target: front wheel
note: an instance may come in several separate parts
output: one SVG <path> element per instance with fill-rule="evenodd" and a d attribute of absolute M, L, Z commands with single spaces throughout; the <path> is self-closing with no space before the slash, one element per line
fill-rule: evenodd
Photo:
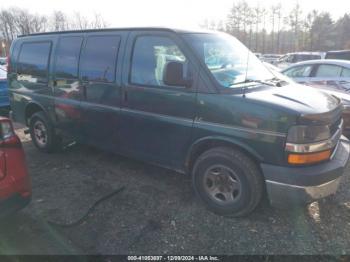
<path fill-rule="evenodd" d="M 261 200 L 264 190 L 264 184 L 262 175 L 253 160 L 238 150 L 226 147 L 218 147 L 208 150 L 199 156 L 194 165 L 192 172 L 192 180 L 194 188 L 197 194 L 210 210 L 219 215 L 236 217 L 248 215 L 255 209 Z"/>
<path fill-rule="evenodd" d="M 30 118 L 29 125 L 30 132 L 31 138 L 33 142 L 37 149 L 44 152 L 52 152 L 60 148 L 60 144 L 61 140 L 55 133 L 54 129 L 48 120 L 44 112 L 41 111 L 36 113 Z"/>

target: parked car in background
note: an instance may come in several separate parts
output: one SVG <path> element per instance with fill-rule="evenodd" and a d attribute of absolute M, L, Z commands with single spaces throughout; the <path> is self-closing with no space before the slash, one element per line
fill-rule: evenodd
<path fill-rule="evenodd" d="M 0 108 L 4 107 L 8 107 L 10 105 L 8 91 L 7 76 L 7 72 L 5 68 L 6 67 L 0 66 Z"/>
<path fill-rule="evenodd" d="M 11 45 L 10 70 L 8 74 L 11 106 L 13 119 L 28 126 L 34 144 L 40 151 L 51 152 L 58 148 L 66 137 L 113 152 L 136 158 L 190 175 L 195 192 L 208 208 L 220 215 L 235 216 L 247 215 L 257 207 L 266 192 L 272 204 L 288 206 L 308 203 L 335 193 L 349 159 L 350 145 L 341 138 L 342 122 L 342 106 L 339 99 L 316 90 L 310 87 L 293 84 L 280 79 L 263 65 L 261 61 L 233 36 L 223 33 L 162 28 L 127 28 L 123 29 L 104 29 L 43 33 L 18 37 Z"/>
<path fill-rule="evenodd" d="M 328 51 L 326 54 L 325 59 L 329 59 L 346 60 L 350 60 L 350 50 L 341 50 L 337 51 Z"/>
<path fill-rule="evenodd" d="M 322 60 L 317 60 L 301 62 L 293 65 L 281 71 L 285 75 L 291 78 L 296 82 L 318 88 L 325 92 L 326 92 L 341 98 L 345 109 L 343 113 L 344 123 L 344 133 L 346 136 L 350 136 L 350 61 L 340 60 L 334 60 L 324 59 Z"/>
<path fill-rule="evenodd" d="M 265 55 L 262 55 L 261 59 L 263 62 L 272 63 L 270 64 L 274 64 L 284 55 L 276 54 L 264 54 Z"/>
<path fill-rule="evenodd" d="M 0 66 L 5 66 L 7 63 L 7 57 L 0 57 Z"/>
<path fill-rule="evenodd" d="M 263 64 L 276 78 L 281 80 L 287 83 L 291 84 L 296 83 L 293 80 L 285 75 L 283 75 L 280 71 L 280 69 L 273 65 L 269 63 L 265 62 L 263 62 Z"/>
<path fill-rule="evenodd" d="M 12 124 L 10 120 L 6 118 L 0 117 L 0 218 L 3 218 L 24 207 L 30 202 L 31 196 L 31 184 L 26 165 L 24 152 L 22 146 L 21 141 L 15 133 Z"/>
<path fill-rule="evenodd" d="M 262 57 L 262 54 L 260 53 L 254 53 L 256 57 L 260 59 L 261 61 Z"/>
<path fill-rule="evenodd" d="M 283 69 L 291 65 L 299 62 L 311 60 L 324 59 L 325 55 L 325 53 L 323 52 L 298 52 L 294 53 L 289 53 L 279 59 L 275 64 L 278 67 L 282 69 Z"/>
<path fill-rule="evenodd" d="M 294 81 L 312 86 L 324 86 L 331 87 L 337 90 L 345 91 L 350 92 L 350 61 L 340 60 L 323 60 L 316 60 L 301 62 L 293 65 L 281 71 L 285 75 L 293 79 Z"/>

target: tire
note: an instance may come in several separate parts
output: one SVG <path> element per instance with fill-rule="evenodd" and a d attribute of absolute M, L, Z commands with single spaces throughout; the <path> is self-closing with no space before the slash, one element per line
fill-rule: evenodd
<path fill-rule="evenodd" d="M 217 214 L 222 216 L 239 217 L 249 215 L 258 205 L 262 198 L 264 190 L 264 181 L 262 175 L 254 161 L 239 150 L 226 147 L 218 147 L 209 150 L 200 155 L 193 166 L 192 173 L 192 182 L 196 193 L 200 199 L 204 202 L 208 209 Z"/>
<path fill-rule="evenodd" d="M 29 122 L 29 126 L 31 138 L 33 143 L 38 150 L 43 152 L 50 153 L 59 150 L 61 147 L 61 141 L 60 137 L 55 134 L 55 130 L 43 111 L 41 111 L 32 115 Z M 41 134 L 40 132 L 41 129 Z"/>

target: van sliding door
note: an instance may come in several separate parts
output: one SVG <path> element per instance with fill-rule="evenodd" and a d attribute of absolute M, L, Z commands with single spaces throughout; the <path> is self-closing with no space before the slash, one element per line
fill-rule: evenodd
<path fill-rule="evenodd" d="M 83 114 L 82 123 L 82 134 L 85 138 L 85 142 L 89 144 L 95 145 L 101 148 L 113 151 L 118 151 L 119 138 L 118 134 L 120 103 L 120 83 L 117 72 L 118 54 L 124 32 L 116 33 L 101 32 L 99 33 L 92 33 L 87 35 L 85 45 L 82 51 L 80 62 L 80 77 L 84 91 L 84 98 L 81 104 Z"/>
<path fill-rule="evenodd" d="M 72 136 L 77 139 L 81 140 L 80 134 L 82 117 L 81 113 L 80 102 L 83 96 L 83 90 L 78 78 L 78 66 L 81 47 L 84 39 L 82 34 L 79 35 L 76 34 L 72 35 L 61 36 L 58 42 L 54 62 L 54 76 L 53 87 L 55 100 L 54 104 L 54 108 L 56 119 L 56 126 L 66 135 Z"/>

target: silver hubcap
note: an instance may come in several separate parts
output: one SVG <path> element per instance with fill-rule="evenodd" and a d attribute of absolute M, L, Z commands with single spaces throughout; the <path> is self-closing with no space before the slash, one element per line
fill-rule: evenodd
<path fill-rule="evenodd" d="M 47 142 L 47 131 L 45 125 L 40 121 L 36 121 L 34 125 L 34 134 L 36 142 L 41 146 L 45 146 Z"/>
<path fill-rule="evenodd" d="M 217 204 L 224 205 L 232 204 L 238 200 L 241 194 L 241 183 L 238 177 L 234 171 L 230 168 L 226 166 L 220 165 L 216 165 L 209 168 L 206 172 L 204 176 L 204 186 L 205 190 L 209 197 L 217 203 Z"/>

